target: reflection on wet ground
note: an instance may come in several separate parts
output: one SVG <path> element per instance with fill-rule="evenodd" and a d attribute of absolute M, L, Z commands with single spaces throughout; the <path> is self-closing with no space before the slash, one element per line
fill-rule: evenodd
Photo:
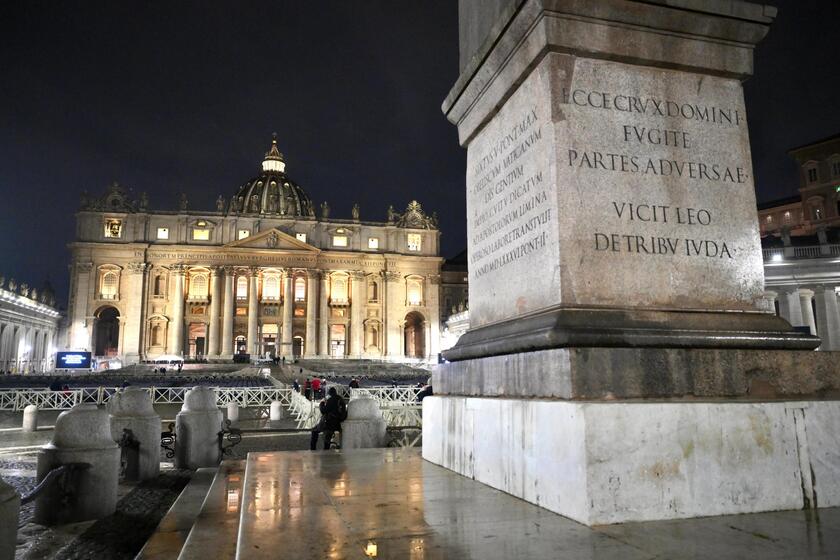
<path fill-rule="evenodd" d="M 660 522 L 637 523 L 589 528 L 422 460 L 418 450 L 373 449 L 348 452 L 312 452 L 250 453 L 241 501 L 246 509 L 240 527 L 239 558 L 482 558 L 665 559 L 677 558 L 840 558 L 840 508 L 824 509 L 817 512 L 796 511 Z"/>

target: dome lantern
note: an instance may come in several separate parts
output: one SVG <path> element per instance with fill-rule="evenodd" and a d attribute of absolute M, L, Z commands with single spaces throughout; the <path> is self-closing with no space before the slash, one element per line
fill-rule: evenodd
<path fill-rule="evenodd" d="M 272 172 L 285 173 L 285 164 L 283 155 L 279 150 L 277 146 L 277 133 L 272 133 L 272 144 L 268 152 L 266 152 L 265 157 L 262 163 L 262 170 L 265 172 Z"/>

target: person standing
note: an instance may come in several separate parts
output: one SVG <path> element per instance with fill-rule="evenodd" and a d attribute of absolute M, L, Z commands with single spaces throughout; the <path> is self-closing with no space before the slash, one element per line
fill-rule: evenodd
<path fill-rule="evenodd" d="M 311 385 L 313 396 L 316 399 L 321 397 L 321 393 L 322 384 L 319 378 L 316 377 L 312 379 Z"/>
<path fill-rule="evenodd" d="M 312 392 L 312 382 L 310 378 L 307 378 L 304 384 L 304 396 L 305 396 L 307 400 L 311 400 Z"/>
<path fill-rule="evenodd" d="M 316 450 L 319 436 L 322 431 L 324 434 L 324 439 L 323 450 L 329 450 L 331 441 L 335 432 L 341 430 L 341 422 L 346 419 L 347 413 L 346 402 L 339 396 L 335 387 L 330 387 L 326 399 L 319 402 L 319 409 L 321 413 L 321 419 L 316 427 L 311 430 L 310 450 Z"/>
<path fill-rule="evenodd" d="M 293 389 L 294 391 L 299 393 L 300 391 L 300 386 L 298 380 L 299 379 L 294 379 L 293 384 Z"/>

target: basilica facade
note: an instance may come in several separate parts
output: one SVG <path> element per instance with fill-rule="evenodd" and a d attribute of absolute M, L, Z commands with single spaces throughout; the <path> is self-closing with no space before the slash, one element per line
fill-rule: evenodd
<path fill-rule="evenodd" d="M 100 357 L 118 357 L 126 364 L 166 355 L 225 360 L 237 355 L 436 360 L 439 347 L 440 279 L 439 232 L 435 215 L 427 215 L 415 200 L 401 213 L 388 206 L 386 221 L 363 221 L 357 204 L 350 219 L 333 218 L 326 202 L 317 208 L 305 191 L 286 174 L 286 163 L 274 139 L 262 162 L 260 174 L 241 185 L 230 198 L 219 197 L 214 211 L 191 210 L 183 194 L 176 211 L 150 211 L 145 193 L 133 201 L 127 190 L 114 183 L 100 198 L 83 195 L 77 218 L 77 238 L 70 246 L 72 259 L 66 347 L 76 350 L 87 350 Z"/>

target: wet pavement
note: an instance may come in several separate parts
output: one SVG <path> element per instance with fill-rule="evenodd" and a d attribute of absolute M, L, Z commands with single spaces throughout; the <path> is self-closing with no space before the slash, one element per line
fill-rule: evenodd
<path fill-rule="evenodd" d="M 419 450 L 372 449 L 343 452 L 254 453 L 249 456 L 242 500 L 244 511 L 240 528 L 239 558 L 406 558 L 415 559 L 474 558 L 484 560 L 498 558 L 645 559 L 840 558 L 840 509 L 794 511 L 618 525 L 589 528 L 422 460 Z"/>

